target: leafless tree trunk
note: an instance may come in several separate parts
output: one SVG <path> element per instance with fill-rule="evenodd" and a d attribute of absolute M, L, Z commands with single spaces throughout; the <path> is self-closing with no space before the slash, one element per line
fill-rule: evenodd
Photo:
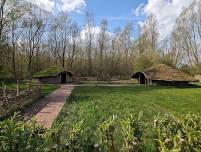
<path fill-rule="evenodd" d="M 92 22 L 94 22 L 93 19 L 93 15 L 89 13 L 86 13 L 86 25 L 85 29 L 86 27 L 85 31 L 86 29 L 85 33 L 87 46 L 86 47 L 87 54 L 88 64 L 88 76 L 91 76 L 92 74 L 92 42 L 94 37 L 93 28 L 94 23 Z"/>
<path fill-rule="evenodd" d="M 104 71 L 104 66 L 103 61 L 104 63 L 103 58 L 104 52 L 102 51 L 104 51 L 107 39 L 107 32 L 106 34 L 107 30 L 107 20 L 102 20 L 101 23 L 100 28 L 101 26 L 101 29 L 99 35 L 98 42 L 100 54 L 99 55 L 99 62 L 98 69 L 97 78 L 100 78 L 102 81 L 104 78 L 104 74 L 105 76 Z"/>
<path fill-rule="evenodd" d="M 46 22 L 43 18 L 39 18 L 37 15 L 32 12 L 31 12 L 29 16 L 29 18 L 25 18 L 24 23 L 24 38 L 25 38 L 27 43 L 26 43 L 28 47 L 28 60 L 27 71 L 30 75 L 31 66 L 33 57 L 36 49 L 40 42 L 45 31 L 46 26 Z"/>

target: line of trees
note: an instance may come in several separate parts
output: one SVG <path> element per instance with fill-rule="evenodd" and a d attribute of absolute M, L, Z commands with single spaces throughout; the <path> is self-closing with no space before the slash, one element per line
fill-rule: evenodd
<path fill-rule="evenodd" d="M 151 14 L 142 27 L 139 27 L 139 36 L 136 38 L 133 37 L 133 32 L 132 23 L 127 23 L 123 29 L 118 28 L 112 33 L 108 32 L 108 21 L 103 19 L 98 27 L 96 27 L 93 14 L 87 12 L 85 16 L 85 25 L 81 27 L 70 19 L 66 13 L 60 12 L 56 16 L 43 10 L 35 5 L 24 0 L 0 0 L 0 79 L 22 79 L 31 78 L 32 74 L 51 66 L 56 65 L 72 71 L 75 75 L 80 76 L 96 77 L 100 80 L 105 80 L 114 77 L 128 77 L 132 72 L 150 67 L 154 64 L 163 63 L 167 64 L 173 67 L 179 67 L 187 72 L 198 72 L 201 68 L 200 64 L 201 60 L 200 56 L 201 46 L 201 3 L 194 1 L 190 7 L 185 9 L 178 18 L 173 33 L 165 40 L 159 40 L 159 34 L 157 28 L 157 19 Z"/>

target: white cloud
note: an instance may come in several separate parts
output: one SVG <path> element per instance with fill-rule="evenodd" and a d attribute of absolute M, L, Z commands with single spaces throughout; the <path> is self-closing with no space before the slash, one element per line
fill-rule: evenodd
<path fill-rule="evenodd" d="M 137 20 L 140 18 L 132 17 L 127 17 L 119 16 L 116 16 L 112 17 L 106 17 L 107 20 L 112 20 L 117 21 L 121 20 L 130 21 Z"/>
<path fill-rule="evenodd" d="M 51 12 L 53 9 L 55 5 L 55 1 L 49 0 L 27 0 L 27 1 L 37 5 L 47 11 Z"/>
<path fill-rule="evenodd" d="M 140 21 L 139 20 L 137 24 L 142 28 L 144 26 L 144 22 Z"/>
<path fill-rule="evenodd" d="M 79 12 L 84 8 L 86 7 L 86 3 L 85 0 L 26 0 L 29 2 L 33 3 L 37 5 L 41 8 L 47 11 L 51 12 L 57 10 L 57 11 L 72 12 Z"/>
<path fill-rule="evenodd" d="M 85 0 L 61 0 L 61 7 L 62 11 L 67 12 L 74 12 L 72 11 L 80 12 L 80 10 L 86 7 L 86 3 Z"/>
<path fill-rule="evenodd" d="M 136 9 L 132 10 L 133 14 L 135 14 L 135 16 L 139 16 L 144 14 L 144 8 L 145 4 L 143 3 L 141 3 Z"/>
<path fill-rule="evenodd" d="M 101 30 L 101 27 L 97 26 L 93 26 L 95 27 L 91 27 L 91 32 L 93 35 L 93 40 L 96 41 Z M 82 40 L 86 40 L 86 36 L 88 29 L 87 31 L 87 27 L 84 27 L 80 33 L 81 38 Z M 110 37 L 114 35 L 114 33 L 107 31 L 106 32 L 107 36 Z"/>
<path fill-rule="evenodd" d="M 168 36 L 172 31 L 174 27 L 177 17 L 179 16 L 183 9 L 184 8 L 188 7 L 194 0 L 148 0 L 148 3 L 145 5 L 143 10 L 145 15 L 147 16 L 151 14 L 155 15 L 158 22 L 158 26 L 160 35 L 161 40 L 162 39 Z M 142 3 L 140 6 L 136 8 L 136 11 L 137 15 L 142 6 Z"/>

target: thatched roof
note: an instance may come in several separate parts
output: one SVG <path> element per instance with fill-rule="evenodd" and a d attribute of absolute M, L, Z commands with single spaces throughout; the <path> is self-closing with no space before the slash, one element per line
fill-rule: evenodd
<path fill-rule="evenodd" d="M 181 71 L 174 69 L 171 68 L 171 67 L 164 64 L 158 64 L 160 65 L 156 65 L 150 68 L 145 70 L 146 71 L 138 72 L 132 75 L 132 78 L 137 78 L 139 74 L 139 73 L 143 73 L 147 79 L 151 80 L 166 81 L 176 81 L 193 82 L 197 82 L 198 80 Z"/>
<path fill-rule="evenodd" d="M 65 72 L 72 76 L 72 73 L 68 71 L 65 71 L 65 70 L 61 68 L 56 66 L 53 66 L 49 68 L 41 71 L 33 75 L 34 79 L 35 78 L 47 77 L 56 76 L 62 72 Z"/>

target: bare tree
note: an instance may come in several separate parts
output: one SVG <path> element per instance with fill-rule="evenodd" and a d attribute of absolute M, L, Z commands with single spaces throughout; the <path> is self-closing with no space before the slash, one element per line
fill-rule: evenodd
<path fill-rule="evenodd" d="M 27 2 L 23 0 L 20 1 L 16 0 L 1 0 L 0 3 L 0 41 L 3 42 L 1 41 L 5 40 L 5 34 L 10 30 L 9 27 L 12 26 L 13 22 L 14 22 L 18 19 L 22 17 L 29 9 L 29 6 Z"/>
<path fill-rule="evenodd" d="M 151 14 L 145 22 L 142 28 L 141 29 L 140 34 L 144 40 L 140 39 L 145 42 L 142 43 L 146 43 L 146 46 L 147 50 L 153 51 L 157 51 L 158 36 L 159 36 L 157 25 L 157 21 L 154 15 Z"/>
<path fill-rule="evenodd" d="M 74 68 L 73 69 L 74 65 L 73 67 L 74 64 L 74 60 L 76 53 L 76 52 L 78 48 L 78 42 L 80 42 L 80 30 L 78 26 L 76 25 L 78 24 L 72 24 L 69 29 L 70 43 L 70 48 L 68 53 L 69 55 L 70 64 L 70 68 L 73 72 Z"/>
<path fill-rule="evenodd" d="M 59 42 L 60 44 L 59 36 L 59 32 L 60 32 L 58 23 L 57 18 L 53 18 L 52 21 L 52 25 L 51 23 L 49 28 L 48 35 L 48 49 L 49 49 L 48 51 L 52 56 L 54 59 L 54 65 L 57 65 L 58 64 L 59 50 Z"/>
<path fill-rule="evenodd" d="M 15 21 L 13 21 L 11 29 L 11 39 L 12 47 L 11 45 L 12 51 L 12 65 L 14 78 L 17 79 L 16 66 L 16 56 L 17 42 L 19 38 L 20 34 L 19 36 L 20 33 L 18 32 L 17 34 L 17 26 Z"/>
<path fill-rule="evenodd" d="M 180 16 L 177 20 L 177 24 L 176 28 L 174 32 L 177 37 L 180 37 L 179 46 L 183 47 L 180 50 L 185 52 L 188 59 L 189 63 L 191 66 L 195 65 L 199 65 L 201 61 L 200 55 L 201 51 L 201 25 L 201 14 L 200 16 L 201 8 L 201 3 L 197 1 L 194 1 L 191 6 L 183 11 Z"/>
<path fill-rule="evenodd" d="M 121 34 L 121 43 L 123 52 L 122 52 L 124 55 L 124 62 L 123 60 L 124 72 L 126 74 L 127 74 L 131 71 L 127 68 L 129 67 L 129 63 L 128 63 L 130 52 L 128 51 L 131 51 L 131 38 L 132 26 L 129 22 L 125 27 Z"/>
<path fill-rule="evenodd" d="M 86 15 L 86 19 L 85 32 L 85 36 L 86 46 L 87 44 L 86 49 L 87 54 L 88 66 L 88 76 L 91 76 L 92 74 L 92 48 L 93 46 L 94 32 L 93 30 L 94 24 L 93 14 L 87 12 Z"/>
<path fill-rule="evenodd" d="M 157 26 L 157 22 L 156 18 L 152 15 L 151 14 L 140 29 L 139 37 L 135 44 L 136 44 L 135 46 L 137 54 L 136 60 L 134 64 L 135 68 L 135 70 L 143 70 L 159 62 L 160 57 L 158 45 L 158 35 L 159 37 Z"/>
<path fill-rule="evenodd" d="M 29 16 L 25 17 L 23 21 L 23 38 L 25 38 L 25 43 L 27 44 L 27 48 L 28 52 L 27 51 L 28 58 L 27 71 L 30 75 L 31 66 L 33 57 L 37 47 L 42 39 L 42 37 L 45 31 L 46 27 L 46 23 L 47 23 L 45 19 L 41 17 L 42 10 L 40 10 L 37 8 L 32 8 L 36 11 L 35 12 L 33 11 L 29 12 Z M 38 13 L 39 11 L 39 15 Z"/>
<path fill-rule="evenodd" d="M 69 36 L 69 29 L 70 21 L 69 17 L 65 14 L 61 14 L 60 19 L 58 23 L 59 23 L 60 31 L 61 42 L 61 46 L 62 62 L 62 67 L 65 68 L 65 58 L 67 50 L 67 45 L 69 37 L 68 34 Z"/>
<path fill-rule="evenodd" d="M 107 40 L 107 20 L 102 20 L 101 23 L 100 27 L 101 27 L 98 39 L 99 52 L 99 59 L 98 70 L 97 77 L 103 80 L 104 78 L 104 66 L 103 64 L 104 60 L 103 62 L 104 55 L 103 57 L 104 53 L 103 51 L 104 51 Z"/>

